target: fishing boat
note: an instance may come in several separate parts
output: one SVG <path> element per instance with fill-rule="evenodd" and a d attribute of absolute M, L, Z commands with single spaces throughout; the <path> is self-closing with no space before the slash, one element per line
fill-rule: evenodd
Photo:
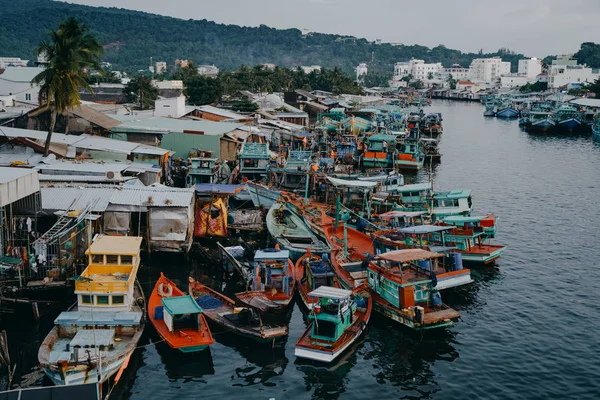
<path fill-rule="evenodd" d="M 280 190 L 273 189 L 261 184 L 251 182 L 247 182 L 247 191 L 252 202 L 255 207 L 262 207 L 266 209 L 270 208 L 280 198 L 281 194 Z"/>
<path fill-rule="evenodd" d="M 418 139 L 414 141 L 406 139 L 401 143 L 399 144 L 399 148 L 397 158 L 394 162 L 395 167 L 400 170 L 406 170 L 417 171 L 421 169 L 425 160 L 425 156 L 421 144 Z"/>
<path fill-rule="evenodd" d="M 527 131 L 538 131 L 545 132 L 553 129 L 556 125 L 554 118 L 553 113 L 548 111 L 529 111 L 529 124 L 525 126 Z"/>
<path fill-rule="evenodd" d="M 140 263 L 141 237 L 98 236 L 86 252 L 89 264 L 75 283 L 76 304 L 69 310 L 61 313 L 54 321 L 55 326 L 45 338 L 38 352 L 38 358 L 40 365 L 48 377 L 57 385 L 73 385 L 87 383 L 103 383 L 120 370 L 125 368 L 143 332 L 145 310 L 144 298 L 136 278 Z"/>
<path fill-rule="evenodd" d="M 452 216 L 444 217 L 442 220 L 444 223 L 452 225 L 458 225 L 471 224 L 472 227 L 474 224 L 478 225 L 483 231 L 485 239 L 490 238 L 495 238 L 497 230 L 497 224 L 498 218 L 493 214 L 487 214 L 489 215 L 473 216 Z"/>
<path fill-rule="evenodd" d="M 485 227 L 481 225 L 481 220 L 468 220 L 461 225 L 463 226 L 458 226 L 446 232 L 439 232 L 437 240 L 444 246 L 452 246 L 457 247 L 455 251 L 461 253 L 463 260 L 467 262 L 487 264 L 495 262 L 501 255 L 505 248 L 505 246 L 489 244 L 488 234 L 485 233 Z M 443 221 L 436 223 L 441 226 L 448 226 L 448 222 Z"/>
<path fill-rule="evenodd" d="M 600 139 L 600 124 L 597 122 L 595 122 L 592 126 L 592 133 L 594 138 Z"/>
<path fill-rule="evenodd" d="M 365 168 L 377 168 L 394 169 L 394 161 L 393 157 L 395 152 L 396 135 L 382 134 L 375 134 L 370 136 L 366 139 L 367 143 L 367 148 L 362 157 L 362 163 Z"/>
<path fill-rule="evenodd" d="M 263 320 L 263 316 L 253 308 L 245 307 L 236 307 L 235 301 L 224 295 L 190 278 L 189 291 L 203 310 L 204 314 L 208 320 L 226 331 L 251 339 L 264 343 L 272 343 L 274 340 L 285 337 L 288 333 L 288 327 L 278 325 Z"/>
<path fill-rule="evenodd" d="M 519 110 L 515 108 L 513 104 L 509 102 L 506 102 L 499 106 L 498 107 L 495 114 L 497 118 L 508 118 L 506 119 L 518 118 L 519 114 Z"/>
<path fill-rule="evenodd" d="M 269 309 L 276 311 L 288 306 L 291 302 L 295 291 L 297 282 L 302 279 L 303 269 L 297 269 L 290 259 L 288 250 L 270 249 L 265 249 L 256 251 L 254 258 L 254 265 L 252 275 L 249 284 L 251 291 L 236 294 L 237 299 L 255 308 L 259 305 L 265 312 Z"/>
<path fill-rule="evenodd" d="M 308 252 L 296 262 L 296 269 L 304 268 L 304 274 L 301 280 L 297 283 L 300 296 L 303 305 L 309 310 L 313 309 L 313 305 L 316 301 L 315 297 L 310 297 L 309 293 L 321 286 L 339 287 L 335 274 L 331 266 L 327 252 L 321 256 Z"/>
<path fill-rule="evenodd" d="M 555 117 L 556 127 L 562 129 L 571 131 L 580 129 L 583 125 L 583 115 L 577 108 L 566 104 L 562 104 L 554 113 Z"/>
<path fill-rule="evenodd" d="M 201 309 L 192 296 L 187 295 L 161 273 L 159 278 L 149 298 L 148 305 L 148 318 L 158 333 L 170 347 L 185 353 L 197 352 L 205 349 L 214 342 L 211 332 Z"/>
<path fill-rule="evenodd" d="M 406 249 L 384 253 L 377 256 L 374 261 L 369 262 L 368 269 L 368 284 L 372 294 L 375 311 L 412 329 L 419 330 L 426 330 L 446 327 L 452 325 L 454 320 L 461 316 L 458 312 L 443 304 L 440 293 L 436 289 L 435 277 L 422 271 L 423 267 L 419 262 L 433 263 L 444 255 L 427 251 L 423 249 Z"/>
<path fill-rule="evenodd" d="M 295 150 L 293 151 L 289 151 L 289 155 L 283 166 L 270 168 L 271 182 L 276 185 L 286 190 L 304 190 L 309 173 L 312 156 L 312 152 L 303 150 Z"/>
<path fill-rule="evenodd" d="M 300 257 L 309 250 L 314 253 L 329 252 L 329 246 L 317 237 L 308 227 L 300 216 L 289 209 L 286 203 L 282 201 L 277 201 L 269 210 L 266 217 L 266 223 L 268 231 L 275 242 L 279 245 L 281 249 L 288 250 L 292 261 L 296 261 Z"/>
<path fill-rule="evenodd" d="M 351 291 L 332 287 L 322 286 L 310 292 L 307 296 L 317 299 L 309 315 L 310 323 L 307 329 L 296 343 L 295 348 L 295 357 L 303 358 L 328 363 L 332 362 L 351 346 L 360 336 L 364 332 L 369 321 L 373 306 L 371 295 L 366 287 L 362 286 Z"/>
<path fill-rule="evenodd" d="M 439 152 L 439 146 L 438 148 L 439 143 L 437 139 L 429 138 L 420 138 L 423 145 L 423 152 L 425 157 L 425 161 L 436 162 L 441 162 L 441 155 Z"/>

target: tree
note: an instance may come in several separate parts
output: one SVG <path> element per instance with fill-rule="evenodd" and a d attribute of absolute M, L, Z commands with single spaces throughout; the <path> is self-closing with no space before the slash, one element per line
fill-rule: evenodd
<path fill-rule="evenodd" d="M 600 99 L 600 78 L 598 79 L 597 79 L 593 82 L 584 86 L 584 89 L 595 94 L 595 99 Z"/>
<path fill-rule="evenodd" d="M 404 76 L 401 80 L 406 82 L 409 83 L 412 81 L 413 77 L 413 75 L 411 74 L 407 74 L 409 75 Z"/>
<path fill-rule="evenodd" d="M 434 76 L 433 72 L 429 72 L 427 75 L 427 79 L 429 80 L 433 80 Z"/>
<path fill-rule="evenodd" d="M 152 80 L 146 76 L 140 76 L 130 80 L 124 88 L 123 92 L 128 102 L 137 104 L 141 110 L 153 108 L 154 102 L 158 97 L 158 89 L 152 84 Z"/>
<path fill-rule="evenodd" d="M 449 85 L 451 89 L 456 89 L 457 80 L 455 79 L 454 78 L 452 74 L 449 74 L 447 79 L 446 82 L 448 82 Z"/>
<path fill-rule="evenodd" d="M 50 40 L 41 42 L 36 49 L 37 57 L 45 57 L 47 64 L 46 68 L 32 79 L 32 87 L 35 83 L 40 86 L 39 103 L 49 108 L 51 117 L 49 129 L 44 148 L 44 156 L 48 155 L 52 136 L 58 115 L 63 113 L 68 109 L 81 104 L 79 91 L 82 87 L 93 93 L 91 88 L 84 78 L 84 72 L 91 69 L 100 70 L 100 58 L 103 52 L 103 48 L 95 37 L 89 33 L 88 27 L 79 23 L 75 18 L 71 17 L 59 24 L 58 30 L 51 30 L 48 34 Z"/>
<path fill-rule="evenodd" d="M 254 112 L 258 110 L 259 106 L 255 103 L 250 100 L 245 96 L 243 98 L 237 101 L 232 104 L 232 108 L 234 111 L 245 112 Z"/>
<path fill-rule="evenodd" d="M 222 93 L 221 87 L 219 81 L 215 79 L 199 75 L 187 81 L 184 92 L 190 104 L 195 105 L 202 105 L 211 104 L 217 102 Z"/>
<path fill-rule="evenodd" d="M 424 88 L 424 83 L 420 80 L 419 80 L 409 83 L 409 86 L 414 88 L 418 90 Z"/>
<path fill-rule="evenodd" d="M 184 84 L 198 76 L 199 76 L 198 71 L 197 65 L 193 62 L 189 62 L 186 66 L 178 69 L 172 74 L 172 79 L 177 80 L 181 80 Z"/>

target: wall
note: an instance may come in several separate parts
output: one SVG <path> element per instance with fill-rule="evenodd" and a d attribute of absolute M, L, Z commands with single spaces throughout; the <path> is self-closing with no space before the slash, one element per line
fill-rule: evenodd
<path fill-rule="evenodd" d="M 30 83 L 26 82 L 16 82 L 4 80 L 0 79 L 0 96 L 14 95 L 16 100 L 16 101 L 29 103 L 37 105 L 38 103 L 39 90 L 39 86 L 31 87 Z"/>
<path fill-rule="evenodd" d="M 165 134 L 161 143 L 161 147 L 175 152 L 175 157 L 188 158 L 190 150 L 198 149 L 212 151 L 213 153 L 213 157 L 220 158 L 220 140 L 223 135 L 204 135 L 194 134 L 172 133 L 167 135 Z"/>

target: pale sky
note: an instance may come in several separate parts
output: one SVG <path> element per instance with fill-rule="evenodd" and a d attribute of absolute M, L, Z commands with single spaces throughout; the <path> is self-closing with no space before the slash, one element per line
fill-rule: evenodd
<path fill-rule="evenodd" d="M 440 44 L 467 52 L 475 52 L 482 48 L 486 52 L 491 52 L 503 47 L 534 57 L 576 52 L 583 41 L 600 41 L 600 0 L 374 0 L 123 0 L 68 0 L 72 3 L 100 6 L 125 8 L 187 19 L 205 19 L 221 23 L 249 26 L 266 25 L 277 28 L 297 28 L 318 32 L 350 35 L 371 40 L 379 38 L 386 42 L 425 45 L 431 47 Z"/>

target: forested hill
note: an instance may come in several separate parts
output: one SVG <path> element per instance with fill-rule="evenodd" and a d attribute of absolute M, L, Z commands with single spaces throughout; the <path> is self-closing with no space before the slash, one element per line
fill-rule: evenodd
<path fill-rule="evenodd" d="M 298 29 L 278 30 L 266 26 L 254 27 L 244 27 L 220 24 L 205 20 L 185 20 L 122 9 L 84 6 L 46 0 L 0 0 L 2 15 L 0 19 L 0 56 L 16 56 L 26 59 L 33 59 L 33 50 L 49 30 L 57 27 L 58 22 L 72 15 L 88 25 L 105 46 L 104 60 L 113 63 L 115 68 L 128 70 L 148 67 L 151 57 L 156 61 L 166 61 L 170 66 L 176 58 L 192 60 L 200 64 L 214 64 L 223 69 L 234 69 L 243 64 L 249 65 L 268 63 L 289 67 L 301 65 L 319 65 L 329 68 L 338 66 L 349 73 L 359 62 L 368 62 L 372 70 L 391 74 L 394 62 L 408 60 L 412 57 L 430 62 L 439 61 L 448 67 L 456 63 L 467 67 L 473 58 L 500 55 L 506 61 L 511 61 L 514 69 L 522 56 L 503 49 L 500 53 L 486 54 L 465 53 L 447 48 L 442 45 L 432 48 L 416 45 L 393 46 L 388 44 L 375 45 L 364 39 L 357 39 L 326 34 L 311 34 L 304 38 Z"/>

